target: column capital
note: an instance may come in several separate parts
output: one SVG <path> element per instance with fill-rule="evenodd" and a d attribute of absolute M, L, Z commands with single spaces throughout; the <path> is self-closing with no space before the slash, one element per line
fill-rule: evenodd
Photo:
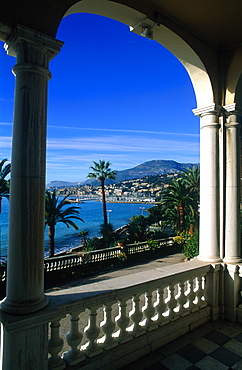
<path fill-rule="evenodd" d="M 209 115 L 215 115 L 219 116 L 221 114 L 222 108 L 220 105 L 214 103 L 209 106 L 204 107 L 200 108 L 193 109 L 192 111 L 195 116 L 204 117 L 202 116 Z"/>
<path fill-rule="evenodd" d="M 230 105 L 223 106 L 224 111 L 227 116 L 234 115 L 242 116 L 242 106 L 240 106 L 236 103 L 231 103 L 233 104 L 228 104 Z"/>
<path fill-rule="evenodd" d="M 43 53 L 48 56 L 49 61 L 55 57 L 59 52 L 63 46 L 64 42 L 61 41 L 49 36 L 24 26 L 18 24 L 4 45 L 4 47 L 8 55 L 17 56 L 18 51 L 21 44 L 28 44 L 32 48 L 42 52 Z"/>

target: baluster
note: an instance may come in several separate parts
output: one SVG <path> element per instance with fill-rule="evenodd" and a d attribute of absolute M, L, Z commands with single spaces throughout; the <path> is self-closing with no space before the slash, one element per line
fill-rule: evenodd
<path fill-rule="evenodd" d="M 167 318 L 171 321 L 178 319 L 178 315 L 177 314 L 174 310 L 177 306 L 177 301 L 175 297 L 175 292 L 174 285 L 173 283 L 169 285 L 168 290 L 169 293 L 168 296 L 166 303 L 167 303 L 168 314 Z"/>
<path fill-rule="evenodd" d="M 117 340 L 116 342 L 114 338 L 112 335 L 116 326 L 111 316 L 112 310 L 112 303 L 108 302 L 105 306 L 104 304 L 104 319 L 100 324 L 100 326 L 104 334 L 104 341 L 101 337 L 100 344 L 103 340 L 102 347 L 107 350 L 112 348 L 118 345 Z"/>
<path fill-rule="evenodd" d="M 97 309 L 98 308 L 94 306 L 88 309 L 89 312 L 88 325 L 84 330 L 84 331 L 89 342 L 84 351 L 84 352 L 88 357 L 92 357 L 96 355 L 101 353 L 103 351 L 101 347 L 98 345 L 97 340 L 98 337 L 100 332 L 100 328 L 96 325 Z"/>
<path fill-rule="evenodd" d="M 143 334 L 145 331 L 140 324 L 141 319 L 142 321 L 143 315 L 143 314 L 141 310 L 140 309 L 140 304 L 139 306 L 140 301 L 140 297 L 139 294 L 137 294 L 132 297 L 132 301 L 133 307 L 131 311 L 129 312 L 129 316 L 133 324 L 132 332 L 132 336 L 137 337 Z"/>
<path fill-rule="evenodd" d="M 195 294 L 196 294 L 197 306 L 198 308 L 202 308 L 202 307 L 206 306 L 206 304 L 204 300 L 202 299 L 204 296 L 203 279 L 204 279 L 202 275 L 201 275 L 197 277 L 197 288 Z"/>
<path fill-rule="evenodd" d="M 71 325 L 71 327 L 70 331 L 67 335 L 66 334 L 67 342 L 71 348 L 68 352 L 64 353 L 64 358 L 67 363 L 72 366 L 77 364 L 86 359 L 83 353 L 77 348 L 80 343 L 81 343 L 83 335 L 82 334 L 79 330 L 78 327 L 79 317 L 79 313 L 72 313 L 70 321 Z"/>
<path fill-rule="evenodd" d="M 159 287 L 157 290 L 157 300 L 154 305 L 155 309 L 156 315 L 157 316 L 155 322 L 160 326 L 162 326 L 168 323 L 170 321 L 162 315 L 165 312 L 166 308 L 166 304 L 164 298 L 164 288 Z"/>
<path fill-rule="evenodd" d="M 115 319 L 116 322 L 119 329 L 118 343 L 124 343 L 131 340 L 132 339 L 132 335 L 126 330 L 129 324 L 130 320 L 126 313 L 126 310 L 127 304 L 125 299 L 120 299 L 118 303 L 119 305 L 119 314 Z"/>
<path fill-rule="evenodd" d="M 51 322 L 50 329 L 51 327 L 51 333 L 50 338 L 48 342 L 48 350 L 51 356 L 48 360 L 48 365 L 49 369 L 54 369 L 58 370 L 65 369 L 66 365 L 66 364 L 61 358 L 58 354 L 61 350 L 63 346 L 63 340 L 59 335 L 60 320 L 56 320 L 56 321 Z"/>
<path fill-rule="evenodd" d="M 145 297 L 146 303 L 144 307 L 142 309 L 145 319 L 144 322 L 144 326 L 148 332 L 149 331 L 156 329 L 158 326 L 152 319 L 152 318 L 155 314 L 155 309 L 152 300 L 152 290 L 149 290 L 145 292 Z"/>
<path fill-rule="evenodd" d="M 194 290 L 194 282 L 193 278 L 192 278 L 188 280 L 188 285 L 189 287 L 187 295 L 188 303 L 188 309 L 190 312 L 194 311 L 194 305 L 193 301 L 194 301 L 196 296 Z M 196 311 L 196 308 L 195 309 Z"/>
<path fill-rule="evenodd" d="M 178 310 L 177 312 L 179 316 L 184 316 L 189 314 L 189 311 L 183 306 L 186 304 L 187 300 L 187 298 L 185 294 L 185 282 L 184 280 L 179 283 L 179 295 L 177 299 L 178 305 Z"/>

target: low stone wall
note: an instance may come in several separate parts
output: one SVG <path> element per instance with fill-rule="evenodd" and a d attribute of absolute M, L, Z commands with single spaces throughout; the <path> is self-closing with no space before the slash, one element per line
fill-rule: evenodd
<path fill-rule="evenodd" d="M 83 276 L 89 276 L 100 271 L 105 271 L 106 269 L 119 268 L 125 267 L 141 261 L 153 259 L 166 256 L 166 255 L 179 252 L 180 248 L 175 246 L 172 237 L 155 241 L 158 245 L 154 248 L 146 242 L 137 243 L 124 246 L 120 246 L 87 252 L 70 253 L 70 254 L 63 256 L 58 256 L 50 258 L 46 258 L 44 262 L 45 270 L 45 287 L 48 288 L 59 283 L 66 282 L 67 280 Z"/>

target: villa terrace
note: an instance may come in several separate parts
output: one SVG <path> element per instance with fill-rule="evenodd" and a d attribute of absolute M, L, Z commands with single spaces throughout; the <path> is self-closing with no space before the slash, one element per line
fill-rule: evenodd
<path fill-rule="evenodd" d="M 8 55 L 16 57 L 16 64 L 13 68 L 16 79 L 12 146 L 7 291 L 6 297 L 1 303 L 1 369 L 6 370 L 90 369 L 119 369 L 137 361 L 145 355 L 159 357 L 167 347 L 168 343 L 175 344 L 184 333 L 192 337 L 194 329 L 204 331 L 209 323 L 214 323 L 214 331 L 227 336 L 226 342 L 230 343 L 229 336 L 225 333 L 228 321 L 241 328 L 242 320 L 241 294 L 242 264 L 240 220 L 241 152 L 242 81 L 241 76 L 242 43 L 241 20 L 242 1 L 235 0 L 207 1 L 173 0 L 132 0 L 82 0 L 56 1 L 0 0 L 1 6 L 0 21 L 0 38 Z M 189 74 L 196 98 L 196 106 L 193 113 L 200 118 L 200 231 L 199 254 L 197 260 L 153 270 L 148 273 L 135 273 L 129 278 L 123 276 L 61 291 L 44 292 L 44 210 L 45 198 L 47 98 L 48 82 L 51 77 L 49 65 L 62 48 L 63 42 L 56 39 L 59 25 L 64 17 L 76 13 L 92 13 L 108 17 L 128 25 L 133 33 L 152 38 L 174 54 Z M 173 364 L 182 357 L 199 368 L 199 361 L 188 359 L 186 347 L 180 347 L 181 351 L 176 348 Z M 221 369 L 236 368 L 237 361 L 219 365 Z M 234 345 L 240 343 L 240 333 L 233 331 Z M 76 37 L 76 48 L 83 31 L 80 21 L 80 32 Z M 147 68 L 151 68 L 148 55 L 143 55 Z M 217 360 L 222 362 L 222 352 L 218 347 Z M 162 109 L 157 105 L 157 118 L 163 115 Z M 169 366 L 165 360 L 157 366 Z M 180 110 L 176 114 L 176 119 L 180 121 Z M 169 126 L 173 123 L 169 118 L 165 124 Z M 166 107 L 174 112 L 174 106 Z M 83 128 L 82 116 L 79 127 Z"/>

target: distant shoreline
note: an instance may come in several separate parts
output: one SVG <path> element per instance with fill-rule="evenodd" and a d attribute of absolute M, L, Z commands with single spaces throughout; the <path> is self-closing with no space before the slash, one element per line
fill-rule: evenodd
<path fill-rule="evenodd" d="M 159 203 L 157 202 L 145 202 L 139 201 L 141 202 L 137 201 L 110 201 L 106 200 L 106 203 L 116 203 L 131 204 L 154 204 L 154 205 Z M 100 201 L 101 203 L 101 200 Z"/>

